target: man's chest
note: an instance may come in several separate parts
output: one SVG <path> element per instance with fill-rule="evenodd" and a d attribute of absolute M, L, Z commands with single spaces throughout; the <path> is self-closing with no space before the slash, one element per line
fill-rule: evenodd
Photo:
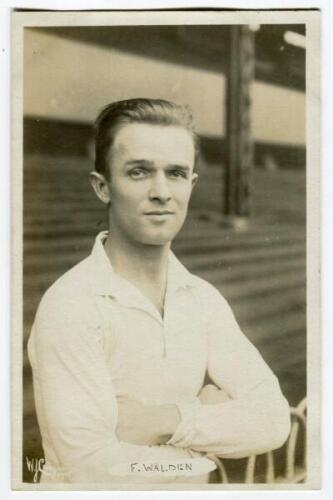
<path fill-rule="evenodd" d="M 170 304 L 166 307 L 163 319 L 152 310 L 125 306 L 111 300 L 103 305 L 105 310 L 103 330 L 104 348 L 111 375 L 118 394 L 129 395 L 134 395 L 139 398 L 165 401 L 193 397 L 200 389 L 206 372 L 208 351 L 205 325 L 199 311 L 185 300 L 179 300 L 177 304 Z"/>

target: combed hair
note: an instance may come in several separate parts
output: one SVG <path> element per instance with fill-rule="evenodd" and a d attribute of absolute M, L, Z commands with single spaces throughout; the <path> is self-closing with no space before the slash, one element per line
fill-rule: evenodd
<path fill-rule="evenodd" d="M 136 98 L 111 103 L 102 109 L 97 118 L 94 126 L 95 132 L 95 170 L 106 177 L 109 177 L 109 172 L 110 154 L 116 133 L 123 125 L 133 123 L 140 123 L 167 126 L 173 125 L 183 127 L 190 132 L 193 138 L 195 150 L 195 159 L 197 159 L 199 148 L 199 140 L 194 130 L 193 120 L 191 111 L 188 106 L 179 105 L 170 101 L 159 99 Z"/>

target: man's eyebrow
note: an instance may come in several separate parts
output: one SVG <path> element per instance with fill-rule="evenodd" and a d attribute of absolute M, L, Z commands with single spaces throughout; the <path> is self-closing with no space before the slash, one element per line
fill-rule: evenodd
<path fill-rule="evenodd" d="M 180 169 L 187 172 L 190 171 L 190 167 L 188 165 L 182 164 L 176 164 L 170 163 L 172 164 L 167 165 L 167 168 L 176 169 Z"/>
<path fill-rule="evenodd" d="M 139 165 L 142 166 L 152 167 L 153 166 L 153 162 L 143 159 L 132 159 L 134 160 L 129 160 L 125 162 L 126 167 L 135 166 Z"/>

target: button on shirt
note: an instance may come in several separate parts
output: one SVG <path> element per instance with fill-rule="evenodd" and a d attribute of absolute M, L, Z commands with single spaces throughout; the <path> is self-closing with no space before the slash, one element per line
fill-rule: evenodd
<path fill-rule="evenodd" d="M 169 253 L 167 283 L 163 318 L 152 303 L 133 285 L 114 271 L 103 247 L 108 232 L 98 234 L 91 255 L 66 273 L 49 288 L 39 306 L 28 344 L 28 352 L 33 371 L 35 402 L 46 461 L 42 482 L 55 482 L 186 482 L 182 477 L 149 477 L 127 476 L 123 478 L 113 476 L 110 470 L 116 463 L 127 462 L 174 460 L 201 457 L 212 454 L 222 457 L 237 458 L 264 452 L 282 445 L 289 433 L 289 406 L 281 392 L 277 379 L 256 349 L 242 333 L 227 302 L 213 286 L 188 272 L 173 254 Z M 181 417 L 180 424 L 166 445 L 142 446 L 119 441 L 116 434 L 117 420 L 117 399 L 119 395 L 151 404 L 177 404 Z M 219 404 L 203 405 L 197 397 L 203 385 L 206 371 L 214 384 L 228 392 L 230 400 Z M 190 479 L 197 482 L 207 481 L 207 474 Z"/>

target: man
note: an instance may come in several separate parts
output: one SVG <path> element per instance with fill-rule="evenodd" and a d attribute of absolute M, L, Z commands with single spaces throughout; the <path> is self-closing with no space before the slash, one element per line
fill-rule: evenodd
<path fill-rule="evenodd" d="M 96 171 L 91 173 L 91 182 L 98 197 L 108 208 L 109 231 L 98 235 L 91 255 L 60 278 L 45 294 L 38 309 L 28 348 L 33 371 L 36 408 L 43 441 L 46 463 L 42 477 L 42 482 L 64 482 L 117 483 L 206 482 L 214 465 L 209 456 L 236 458 L 264 452 L 282 445 L 289 433 L 289 408 L 276 379 L 257 351 L 242 334 L 227 303 L 214 287 L 188 272 L 170 251 L 170 244 L 183 225 L 192 191 L 198 176 L 194 169 L 197 153 L 197 141 L 188 109 L 165 100 L 133 99 L 110 104 L 101 112 L 96 124 Z M 203 387 L 206 372 L 213 383 Z"/>

